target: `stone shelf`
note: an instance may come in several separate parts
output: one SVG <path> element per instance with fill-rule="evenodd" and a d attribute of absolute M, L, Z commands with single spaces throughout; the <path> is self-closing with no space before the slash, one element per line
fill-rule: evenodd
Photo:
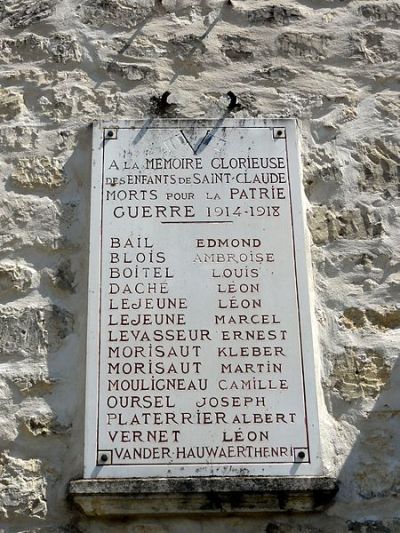
<path fill-rule="evenodd" d="M 85 515 L 98 517 L 107 516 L 182 515 L 201 514 L 240 514 L 274 512 L 309 512 L 321 510 L 328 505 L 337 492 L 336 480 L 328 477 L 217 477 L 206 478 L 161 478 L 87 479 L 70 481 L 69 491 L 70 497 Z"/>

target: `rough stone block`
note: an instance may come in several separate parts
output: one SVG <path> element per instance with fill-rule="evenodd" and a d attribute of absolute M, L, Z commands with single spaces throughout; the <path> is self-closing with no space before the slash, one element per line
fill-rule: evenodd
<path fill-rule="evenodd" d="M 398 2 L 371 2 L 360 6 L 359 11 L 363 16 L 371 20 L 382 22 L 387 22 L 390 24 L 396 24 L 400 19 L 400 6 Z"/>
<path fill-rule="evenodd" d="M 0 57 L 3 62 L 8 63 L 14 63 L 17 61 L 29 61 L 36 62 L 41 60 L 46 56 L 49 39 L 32 33 L 29 33 L 17 38 L 8 38 L 0 39 Z"/>
<path fill-rule="evenodd" d="M 163 0 L 162 7 L 169 13 L 173 13 L 179 16 L 187 15 L 191 12 L 195 11 L 199 11 L 199 7 L 200 2 L 191 0 Z M 201 4 L 206 7 L 210 10 L 214 8 L 216 3 L 218 6 L 218 1 L 212 0 L 206 0 Z"/>
<path fill-rule="evenodd" d="M 16 414 L 16 418 L 25 430 L 30 434 L 34 436 L 46 436 L 53 432 L 55 424 L 55 418 L 54 414 L 46 402 L 45 402 L 39 398 L 29 398 L 21 403 Z"/>
<path fill-rule="evenodd" d="M 324 207 L 313 207 L 312 211 L 308 212 L 308 223 L 309 227 L 314 243 L 318 245 L 327 243 L 329 240 L 329 236 L 328 225 L 326 219 L 327 213 L 327 209 Z"/>
<path fill-rule="evenodd" d="M 336 359 L 330 377 L 330 383 L 334 390 L 336 390 L 344 400 L 349 401 L 360 398 L 376 398 L 390 378 L 391 365 L 387 362 L 382 354 L 372 349 L 368 349 L 363 352 L 349 348 L 343 356 Z"/>
<path fill-rule="evenodd" d="M 34 278 L 36 277 L 34 270 L 20 262 L 2 261 L 0 264 L 0 295 L 4 295 L 10 292 L 24 293 L 25 292 L 32 288 Z"/>
<path fill-rule="evenodd" d="M 233 35 L 225 35 L 221 36 L 222 44 L 222 51 L 226 57 L 228 57 L 232 61 L 238 61 L 249 60 L 253 59 L 254 55 L 254 42 L 250 39 L 246 37 L 242 37 Z"/>
<path fill-rule="evenodd" d="M 18 424 L 15 415 L 14 410 L 14 405 L 8 401 L 0 400 L 0 406 L 1 410 L 0 415 L 0 438 L 3 444 L 13 442 L 18 436 Z M 0 488 L 1 486 L 1 477 L 0 479 Z M 0 477 L 1 475 L 1 469 L 0 471 Z"/>
<path fill-rule="evenodd" d="M 155 79 L 157 75 L 156 71 L 148 66 L 129 63 L 115 62 L 113 61 L 108 64 L 106 68 L 109 73 L 120 77 L 128 80 L 138 82 L 147 79 Z"/>
<path fill-rule="evenodd" d="M 19 125 L 14 127 L 4 127 L 0 128 L 0 145 L 8 152 L 23 151 L 30 150 L 37 147 L 38 139 L 38 132 L 37 128 Z M 2 104 L 0 102 L 0 110 Z"/>
<path fill-rule="evenodd" d="M 369 325 L 383 329 L 396 329 L 400 327 L 400 309 L 394 308 L 381 307 L 379 308 L 366 308 L 368 309 L 351 308 L 345 309 L 344 314 L 343 312 L 344 325 L 349 328 L 361 328 Z"/>
<path fill-rule="evenodd" d="M 46 492 L 46 483 L 41 471 L 41 462 L 37 459 L 31 459 L 25 460 L 18 458 L 11 457 L 7 453 L 3 453 L 0 457 L 0 516 L 7 518 L 18 516 L 26 518 L 28 517 L 43 518 L 47 515 Z"/>
<path fill-rule="evenodd" d="M 398 96 L 395 91 L 384 91 L 376 95 L 376 111 L 388 127 L 392 129 L 397 132 L 400 124 L 400 104 Z M 384 140 L 387 142 L 387 139 Z"/>
<path fill-rule="evenodd" d="M 0 89 L 0 118 L 7 119 L 11 119 L 17 116 L 25 110 L 24 100 L 22 94 L 18 92 L 14 91 L 10 89 Z"/>
<path fill-rule="evenodd" d="M 14 362 L 7 367 L 8 368 L 4 372 L 5 376 L 17 387 L 18 391 L 25 395 L 29 394 L 46 395 L 50 393 L 56 381 L 48 376 L 47 362 L 41 362 L 41 364 L 31 364 L 27 366 L 22 362 L 19 364 Z"/>
<path fill-rule="evenodd" d="M 0 306 L 0 352 L 2 358 L 14 355 L 19 357 L 36 359 L 46 355 L 49 350 L 54 351 L 60 347 L 64 339 L 71 331 L 73 322 L 72 315 L 68 312 L 56 306 L 42 307 L 34 307 L 18 308 L 6 306 Z"/>
<path fill-rule="evenodd" d="M 293 6 L 277 5 L 268 5 L 261 8 L 257 8 L 253 10 L 248 10 L 247 13 L 248 19 L 250 23 L 255 25 L 266 24 L 270 24 L 270 23 L 283 25 L 295 22 L 304 18 L 299 8 Z"/>
<path fill-rule="evenodd" d="M 13 393 L 6 379 L 0 379 L 0 440 L 4 443 L 13 441 L 18 435 L 17 421 L 15 415 L 15 410 L 13 402 Z"/>
<path fill-rule="evenodd" d="M 151 14 L 155 5 L 155 0 L 88 0 L 80 9 L 81 18 L 84 23 L 96 26 L 102 26 L 106 24 L 114 25 L 120 28 L 132 28 Z"/>
<path fill-rule="evenodd" d="M 206 52 L 207 47 L 202 38 L 196 35 L 192 34 L 188 34 L 183 36 L 175 37 L 169 41 L 169 46 L 177 56 L 181 59 L 189 58 L 197 58 Z"/>
<path fill-rule="evenodd" d="M 303 171 L 305 186 L 305 191 L 311 202 L 320 203 L 325 203 L 340 193 L 343 182 L 343 177 L 340 165 L 340 160 L 338 154 L 332 154 L 321 147 L 307 154 L 307 159 L 305 163 Z"/>
<path fill-rule="evenodd" d="M 0 39 L 0 58 L 7 63 L 13 63 L 17 61 L 31 62 L 34 63 L 43 62 L 44 59 L 51 60 L 57 63 L 80 62 L 82 55 L 81 49 L 75 37 L 70 34 L 61 32 L 51 34 L 50 37 L 45 37 L 31 33 L 25 34 L 14 39 L 10 38 Z"/>
<path fill-rule="evenodd" d="M 282 53 L 288 56 L 295 56 L 318 61 L 328 56 L 328 50 L 332 37 L 325 34 L 313 33 L 291 32 L 284 32 L 278 38 L 278 45 Z"/>
<path fill-rule="evenodd" d="M 48 51 L 51 56 L 56 62 L 60 63 L 75 62 L 80 62 L 82 55 L 81 50 L 76 39 L 72 35 L 68 33 L 55 33 L 51 35 L 48 46 Z"/>
<path fill-rule="evenodd" d="M 370 213 L 359 208 L 349 209 L 344 209 L 340 211 L 334 211 L 322 206 L 314 207 L 308 218 L 310 230 L 315 244 L 323 244 L 340 239 L 365 239 L 379 237 L 383 232 L 382 223 L 378 213 Z"/>
<path fill-rule="evenodd" d="M 373 64 L 392 61 L 398 59 L 398 48 L 394 49 L 385 43 L 385 35 L 380 31 L 375 29 L 374 31 L 366 30 L 353 32 L 350 36 L 352 51 L 352 56 L 360 59 L 361 61 Z"/>
<path fill-rule="evenodd" d="M 371 139 L 357 143 L 352 156 L 361 163 L 363 171 L 360 177 L 359 184 L 360 190 L 369 192 L 376 191 L 380 191 L 385 198 L 393 197 L 398 195 L 400 190 L 400 157 L 397 150 L 398 146 L 394 139 Z"/>
<path fill-rule="evenodd" d="M 352 307 L 344 310 L 343 315 L 343 319 L 344 325 L 348 328 L 357 328 L 366 327 L 367 323 L 365 311 L 362 309 Z"/>
<path fill-rule="evenodd" d="M 0 245 L 5 249 L 16 249 L 22 246 L 31 246 L 35 245 L 55 249 L 64 245 L 67 240 L 66 234 L 74 219 L 75 207 L 72 203 L 63 205 L 57 201 L 53 201 L 48 197 L 41 198 L 10 194 L 0 201 Z"/>
<path fill-rule="evenodd" d="M 370 308 L 365 310 L 366 317 L 372 325 L 382 329 L 396 329 L 400 327 L 400 309 L 397 308 L 393 309 L 384 308 L 378 309 L 374 309 Z"/>
<path fill-rule="evenodd" d="M 167 43 L 162 43 L 151 38 L 151 36 L 138 35 L 133 42 L 131 39 L 117 36 L 111 41 L 108 39 L 100 39 L 96 42 L 100 57 L 119 54 L 125 57 L 140 58 L 148 58 L 146 59 L 165 57 L 167 54 Z"/>
<path fill-rule="evenodd" d="M 59 159 L 46 156 L 23 159 L 19 159 L 16 164 L 15 172 L 11 176 L 11 181 L 15 184 L 24 188 L 29 189 L 40 188 L 44 187 L 49 189 L 58 188 L 65 183 L 65 177 L 63 173 L 63 162 Z"/>
<path fill-rule="evenodd" d="M 260 79 L 265 79 L 271 82 L 279 84 L 285 81 L 289 81 L 295 78 L 297 74 L 296 70 L 290 68 L 285 65 L 280 65 L 266 64 L 261 69 L 257 69 L 254 73 L 253 78 L 258 80 Z"/>
<path fill-rule="evenodd" d="M 54 11 L 56 6 L 57 0 L 4 0 L 0 6 L 0 21 L 6 19 L 11 27 L 16 28 L 23 28 L 48 18 Z"/>

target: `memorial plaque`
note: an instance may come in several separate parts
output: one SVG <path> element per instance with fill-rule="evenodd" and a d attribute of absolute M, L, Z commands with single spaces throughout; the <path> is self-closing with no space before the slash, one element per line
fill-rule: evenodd
<path fill-rule="evenodd" d="M 85 477 L 116 477 L 314 475 L 321 474 L 307 252 L 301 178 L 294 119 L 188 120 L 122 121 L 94 125 L 91 212 L 85 470 Z"/>

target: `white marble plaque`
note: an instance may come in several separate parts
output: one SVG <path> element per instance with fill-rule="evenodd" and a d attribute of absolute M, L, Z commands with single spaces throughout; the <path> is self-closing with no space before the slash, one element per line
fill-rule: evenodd
<path fill-rule="evenodd" d="M 85 467 L 85 477 L 316 475 L 321 473 L 313 346 L 309 297 L 308 247 L 304 229 L 304 214 L 295 121 L 290 119 L 246 120 L 185 120 L 123 121 L 94 125 L 91 214 Z"/>

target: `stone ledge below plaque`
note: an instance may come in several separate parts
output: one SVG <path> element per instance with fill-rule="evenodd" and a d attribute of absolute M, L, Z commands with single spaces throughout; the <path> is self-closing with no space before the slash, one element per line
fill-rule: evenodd
<path fill-rule="evenodd" d="M 274 512 L 307 512 L 323 510 L 334 497 L 338 489 L 335 479 L 327 477 L 239 477 L 209 478 L 165 478 L 99 479 L 77 480 L 70 482 L 69 490 L 70 498 L 86 515 L 95 517 L 162 515 L 225 514 L 240 514 Z"/>

